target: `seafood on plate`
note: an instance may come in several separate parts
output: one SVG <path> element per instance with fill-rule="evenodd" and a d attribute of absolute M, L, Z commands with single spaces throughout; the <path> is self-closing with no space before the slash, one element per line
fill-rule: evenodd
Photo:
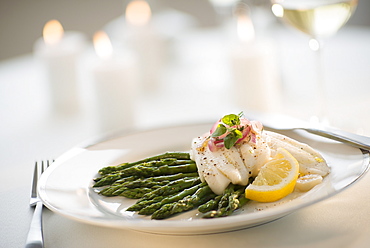
<path fill-rule="evenodd" d="M 274 159 L 280 148 L 283 148 L 295 158 L 299 165 L 299 174 L 296 185 L 299 189 L 307 191 L 321 182 L 323 178 L 331 171 L 325 160 L 320 153 L 308 145 L 278 133 L 264 130 L 262 124 L 257 121 L 252 121 L 244 118 L 242 114 L 237 115 L 231 114 L 223 117 L 214 124 L 210 131 L 192 140 L 190 156 L 195 161 L 198 168 L 198 172 L 201 180 L 207 182 L 214 193 L 221 195 L 229 184 L 248 185 L 251 179 L 257 177 L 262 167 L 270 161 Z"/>
<path fill-rule="evenodd" d="M 96 192 L 105 197 L 121 196 L 132 199 L 137 199 L 137 202 L 126 209 L 139 215 L 148 216 L 156 220 L 168 218 L 193 209 L 197 208 L 202 218 L 215 218 L 229 216 L 247 204 L 250 200 L 258 202 L 274 202 L 284 198 L 295 190 L 306 192 L 322 182 L 323 178 L 330 173 L 330 169 L 325 160 L 316 150 L 306 144 L 301 143 L 284 135 L 264 130 L 261 122 L 248 120 L 241 115 L 230 114 L 223 117 L 215 123 L 209 132 L 194 138 L 188 151 L 169 151 L 135 161 L 127 162 L 112 166 L 107 166 L 99 170 L 99 176 L 93 180 L 92 186 Z"/>

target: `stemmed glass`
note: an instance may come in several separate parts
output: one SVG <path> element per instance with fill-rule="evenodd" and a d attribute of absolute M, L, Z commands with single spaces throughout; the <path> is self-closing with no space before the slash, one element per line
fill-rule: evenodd
<path fill-rule="evenodd" d="M 354 12 L 357 6 L 358 0 L 271 0 L 272 6 L 272 11 L 274 15 L 283 20 L 287 24 L 306 34 L 310 37 L 309 42 L 310 49 L 316 53 L 316 54 L 317 92 L 318 120 L 320 124 L 326 123 L 327 113 L 326 93 L 323 75 L 322 54 L 322 40 L 327 37 L 334 35 L 349 19 Z"/>

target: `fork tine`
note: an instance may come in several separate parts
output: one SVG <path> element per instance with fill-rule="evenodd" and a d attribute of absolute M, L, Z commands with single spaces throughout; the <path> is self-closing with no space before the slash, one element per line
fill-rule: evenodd
<path fill-rule="evenodd" d="M 37 193 L 37 189 L 38 173 L 38 164 L 39 163 L 35 162 L 34 172 L 32 182 L 31 197 L 36 197 Z"/>
<path fill-rule="evenodd" d="M 47 163 L 47 168 L 55 161 L 53 160 L 48 160 Z"/>
<path fill-rule="evenodd" d="M 36 160 L 35 164 L 32 182 L 31 194 L 31 198 L 36 198 L 37 196 L 37 185 L 42 173 L 55 161 L 53 160 L 43 160 L 40 162 L 41 161 L 37 162 Z M 31 204 L 33 207 L 36 203 L 36 201 L 35 199 L 31 199 Z"/>
<path fill-rule="evenodd" d="M 55 160 L 48 160 L 47 159 L 45 171 L 54 161 Z"/>

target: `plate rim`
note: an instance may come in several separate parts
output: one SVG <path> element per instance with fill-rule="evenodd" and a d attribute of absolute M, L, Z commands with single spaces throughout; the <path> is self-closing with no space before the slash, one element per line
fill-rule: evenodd
<path fill-rule="evenodd" d="M 39 196 L 46 207 L 53 211 L 66 217 L 77 221 L 94 225 L 118 228 L 132 229 L 145 232 L 153 233 L 182 235 L 183 234 L 202 234 L 217 233 L 247 228 L 256 226 L 273 221 L 298 210 L 312 205 L 329 198 L 352 186 L 361 179 L 369 171 L 370 163 L 370 151 L 356 148 L 361 151 L 363 160 L 361 166 L 365 167 L 361 174 L 356 177 L 353 181 L 339 190 L 334 191 L 326 195 L 310 201 L 298 204 L 289 208 L 289 211 L 285 210 L 287 203 L 275 207 L 266 211 L 253 212 L 261 217 L 257 219 L 264 219 L 268 218 L 268 220 L 262 222 L 257 220 L 252 223 L 243 225 L 243 222 L 250 220 L 245 216 L 238 220 L 238 215 L 229 216 L 226 218 L 205 219 L 188 221 L 160 220 L 153 220 L 149 221 L 145 220 L 135 222 L 135 226 L 130 226 L 131 222 L 120 218 L 116 220 L 106 220 L 87 219 L 75 214 L 67 213 L 54 206 L 46 200 L 44 196 L 45 192 L 41 188 L 45 183 L 47 178 L 53 171 L 57 167 L 61 165 L 66 161 L 83 152 L 88 148 L 99 144 L 117 139 L 124 138 L 131 135 L 140 134 L 147 132 L 155 132 L 171 128 L 185 128 L 195 127 L 203 125 L 208 125 L 212 122 L 200 122 L 190 124 L 161 126 L 163 127 L 125 130 L 113 133 L 100 135 L 86 140 L 68 150 L 56 159 L 49 169 L 45 171 L 41 177 L 38 187 Z M 190 229 L 195 226 L 199 228 L 205 226 L 209 227 L 209 225 L 202 224 L 210 221 L 215 225 L 220 224 L 232 226 L 223 231 L 218 228 L 211 228 L 211 230 L 192 233 Z M 156 231 L 152 229 L 158 227 L 158 223 L 162 223 L 161 226 L 167 226 Z M 165 231 L 161 229 L 168 229 L 174 227 L 180 230 L 172 231 Z M 181 227 L 176 224 L 179 222 L 183 223 Z M 275 216 L 276 218 L 271 219 L 270 216 Z M 86 189 L 90 190 L 90 184 Z M 298 132 L 291 131 L 293 134 Z M 342 145 L 348 146 L 346 143 Z"/>

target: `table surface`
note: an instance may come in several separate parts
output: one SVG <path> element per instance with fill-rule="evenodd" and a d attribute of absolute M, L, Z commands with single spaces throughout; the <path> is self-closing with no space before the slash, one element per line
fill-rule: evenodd
<path fill-rule="evenodd" d="M 85 95 L 81 98 L 85 101 L 77 115 L 61 116 L 50 112 L 48 108 L 46 84 L 40 64 L 30 54 L 0 62 L 0 147 L 1 151 L 0 162 L 1 169 L 0 208 L 0 247 L 23 247 L 29 227 L 33 210 L 28 205 L 33 167 L 35 160 L 56 158 L 73 146 L 85 140 L 103 134 L 94 127 L 93 111 L 89 107 L 89 96 Z M 252 247 L 368 247 L 370 240 L 370 215 L 368 209 L 370 205 L 370 175 L 366 174 L 359 182 L 334 197 L 295 212 L 273 222 L 252 228 L 219 234 L 178 236 L 153 234 L 130 230 L 123 230 L 80 223 L 46 210 L 43 216 L 45 247 L 128 247 L 132 248 L 149 247 Z M 222 50 L 223 44 L 219 30 L 211 30 L 195 30 L 182 34 L 180 42 L 173 46 L 175 51 L 184 55 L 182 60 L 171 64 L 164 76 L 161 90 L 144 95 L 137 106 L 135 127 L 141 129 L 206 121 L 211 121 L 227 112 L 231 112 L 239 108 L 231 101 L 230 94 L 225 94 L 230 76 L 225 61 L 226 53 L 214 53 Z M 370 61 L 370 29 L 358 27 L 345 27 L 333 38 L 326 42 L 325 52 L 326 77 L 329 89 L 329 115 L 334 126 L 350 131 L 370 136 L 370 100 L 368 96 L 370 75 L 368 68 Z M 274 37 L 279 53 L 279 66 L 283 83 L 282 112 L 302 118 L 307 118 L 310 113 L 305 110 L 310 96 L 302 92 L 312 81 L 311 53 L 306 46 L 306 37 L 283 28 L 275 31 Z M 81 87 L 89 87 L 89 82 L 83 69 L 81 75 Z"/>

